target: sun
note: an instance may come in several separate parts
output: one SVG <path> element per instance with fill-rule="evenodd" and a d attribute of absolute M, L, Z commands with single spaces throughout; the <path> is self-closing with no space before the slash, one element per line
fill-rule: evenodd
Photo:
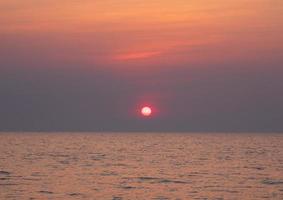
<path fill-rule="evenodd" d="M 146 106 L 141 109 L 141 113 L 143 116 L 148 117 L 152 114 L 152 109 L 150 107 Z"/>

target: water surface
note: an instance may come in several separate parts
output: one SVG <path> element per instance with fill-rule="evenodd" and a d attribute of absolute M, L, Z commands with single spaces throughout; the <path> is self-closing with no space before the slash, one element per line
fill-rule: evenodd
<path fill-rule="evenodd" d="M 49 199 L 92 199 L 114 200 L 147 199 L 157 200 L 206 199 L 218 200 L 225 199 L 232 200 L 283 199 L 283 135 L 277 134 L 221 134 L 209 133 L 205 134 L 195 133 L 181 134 L 173 133 L 167 134 L 153 133 L 42 133 L 0 133 L 0 199 L 38 199 L 42 200 Z"/>

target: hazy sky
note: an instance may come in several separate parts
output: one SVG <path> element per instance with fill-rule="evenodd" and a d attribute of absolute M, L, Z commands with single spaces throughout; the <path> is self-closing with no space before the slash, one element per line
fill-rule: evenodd
<path fill-rule="evenodd" d="M 283 0 L 120 0 L 0 0 L 0 130 L 23 131 L 41 130 L 52 131 L 223 131 L 283 131 Z M 139 114 L 139 110 L 144 104 L 153 107 L 153 116 L 146 119 Z"/>

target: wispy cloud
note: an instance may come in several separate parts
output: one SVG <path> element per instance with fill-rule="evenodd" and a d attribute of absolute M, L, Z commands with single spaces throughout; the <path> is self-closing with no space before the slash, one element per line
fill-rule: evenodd
<path fill-rule="evenodd" d="M 160 55 L 163 52 L 157 51 L 153 51 L 149 52 L 131 52 L 129 53 L 121 54 L 114 56 L 114 59 L 117 60 L 122 61 L 131 60 L 140 59 L 144 59 Z"/>

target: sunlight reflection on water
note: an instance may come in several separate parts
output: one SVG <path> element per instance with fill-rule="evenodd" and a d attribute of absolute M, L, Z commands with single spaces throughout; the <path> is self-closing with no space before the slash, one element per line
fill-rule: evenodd
<path fill-rule="evenodd" d="M 164 200 L 171 199 L 230 199 L 243 199 L 247 200 L 266 199 L 283 199 L 283 135 L 277 134 L 199 134 L 190 134 L 124 133 L 32 133 L 0 133 L 0 199 L 107 199 L 114 200 L 137 199 L 160 199 Z"/>

